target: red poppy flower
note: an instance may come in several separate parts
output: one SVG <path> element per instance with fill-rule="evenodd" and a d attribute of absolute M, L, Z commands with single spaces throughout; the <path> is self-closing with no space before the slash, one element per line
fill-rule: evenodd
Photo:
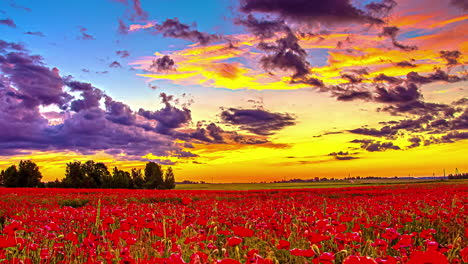
<path fill-rule="evenodd" d="M 468 247 L 466 247 L 460 251 L 460 255 L 461 255 L 463 261 L 468 263 Z"/>
<path fill-rule="evenodd" d="M 240 244 L 243 241 L 242 238 L 234 236 L 235 237 L 229 237 L 227 240 L 229 246 L 233 247 Z"/>
<path fill-rule="evenodd" d="M 422 264 L 420 263 L 429 264 L 448 264 L 448 260 L 446 256 L 441 253 L 437 251 L 431 251 L 426 251 L 425 252 L 419 251 L 414 252 L 410 257 L 409 262 L 408 260 L 407 264 Z"/>
<path fill-rule="evenodd" d="M 290 242 L 285 240 L 280 240 L 278 245 L 276 246 L 278 250 L 279 249 L 289 249 L 290 247 Z"/>

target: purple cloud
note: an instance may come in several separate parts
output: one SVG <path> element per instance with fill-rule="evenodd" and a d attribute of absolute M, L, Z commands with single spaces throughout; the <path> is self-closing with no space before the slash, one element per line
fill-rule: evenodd
<path fill-rule="evenodd" d="M 16 28 L 16 25 L 12 19 L 0 19 L 0 25 L 5 25 L 9 27 Z"/>

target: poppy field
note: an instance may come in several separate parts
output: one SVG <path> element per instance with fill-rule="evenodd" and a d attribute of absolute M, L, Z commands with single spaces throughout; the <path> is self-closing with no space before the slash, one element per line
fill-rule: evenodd
<path fill-rule="evenodd" d="M 246 191 L 186 191 L 63 189 L 0 188 L 0 263 L 189 263 L 193 264 L 216 263 L 228 264 L 297 263 L 391 264 L 396 263 L 421 264 L 468 263 L 468 186 L 464 184 L 434 184 L 375 186 L 344 188 Z"/>

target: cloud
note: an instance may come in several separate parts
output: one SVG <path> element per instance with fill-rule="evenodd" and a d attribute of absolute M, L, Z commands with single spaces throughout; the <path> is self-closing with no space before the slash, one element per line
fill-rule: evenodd
<path fill-rule="evenodd" d="M 411 148 L 412 148 L 420 146 L 422 140 L 420 139 L 422 138 L 416 137 L 411 137 L 413 138 L 409 138 L 408 141 L 412 144 L 408 147 Z"/>
<path fill-rule="evenodd" d="M 352 91 L 348 91 L 341 93 L 335 93 L 337 100 L 342 101 L 352 101 L 356 99 L 367 100 L 372 98 L 371 93 L 367 91 L 354 91 L 350 90 Z"/>
<path fill-rule="evenodd" d="M 202 45 L 206 45 L 215 41 L 221 40 L 221 36 L 213 34 L 204 33 L 197 30 L 193 29 L 189 26 L 180 22 L 177 17 L 172 19 L 167 19 L 160 24 L 156 24 L 154 27 L 156 31 L 166 37 L 178 38 L 200 43 Z"/>
<path fill-rule="evenodd" d="M 359 157 L 347 156 L 335 156 L 333 157 L 337 160 L 348 160 L 359 159 Z"/>
<path fill-rule="evenodd" d="M 125 50 L 118 50 L 117 52 L 116 50 L 116 55 L 120 56 L 121 58 L 125 58 L 130 56 L 130 55 L 129 51 Z"/>
<path fill-rule="evenodd" d="M 119 62 L 115 61 L 114 61 L 108 66 L 111 68 L 121 68 L 122 66 Z"/>
<path fill-rule="evenodd" d="M 396 40 L 397 35 L 400 29 L 398 27 L 394 26 L 385 26 L 387 27 L 383 27 L 382 31 L 380 34 L 380 36 L 386 36 L 390 37 L 394 46 L 405 51 L 412 51 L 417 49 L 417 47 L 415 46 L 407 46 L 402 44 Z"/>
<path fill-rule="evenodd" d="M 349 0 L 326 1 L 316 0 L 241 0 L 240 11 L 247 13 L 255 13 L 274 14 L 288 21 L 310 25 L 317 22 L 334 23 L 365 23 L 382 24 L 383 20 L 373 16 L 366 10 L 353 6 Z M 383 8 L 374 7 L 374 12 L 382 10 Z M 371 5 L 369 9 L 373 9 Z"/>
<path fill-rule="evenodd" d="M 261 109 L 246 109 L 230 108 L 221 112 L 221 117 L 222 121 L 228 124 L 239 126 L 242 129 L 250 132 L 254 134 L 265 136 L 272 135 L 276 131 L 280 130 L 288 126 L 295 125 L 295 118 L 291 114 L 285 113 L 277 113 L 269 112 L 265 110 Z"/>
<path fill-rule="evenodd" d="M 265 70 L 271 70 L 275 69 L 286 70 L 292 70 L 294 73 L 291 79 L 302 79 L 308 74 L 310 65 L 306 58 L 307 53 L 299 44 L 297 37 L 290 31 L 285 37 L 276 40 L 275 44 L 270 44 L 262 42 L 258 46 L 258 48 L 270 53 L 270 54 L 264 56 L 259 60 Z"/>
<path fill-rule="evenodd" d="M 465 11 L 467 11 L 468 9 L 468 2 L 464 0 L 450 0 L 451 4 Z"/>
<path fill-rule="evenodd" d="M 9 27 L 16 28 L 16 25 L 12 19 L 0 19 L 0 25 L 5 25 Z"/>
<path fill-rule="evenodd" d="M 385 103 L 393 103 L 408 102 L 417 100 L 421 98 L 422 96 L 416 85 L 411 83 L 405 87 L 399 85 L 392 89 L 387 89 L 383 87 L 377 87 L 376 90 L 377 96 L 375 97 L 375 101 Z"/>
<path fill-rule="evenodd" d="M 141 156 L 151 153 L 160 156 L 170 156 L 185 157 L 191 155 L 183 150 L 184 146 L 176 142 L 172 138 L 149 129 L 145 120 L 140 120 L 138 115 L 123 103 L 115 101 L 102 91 L 91 84 L 72 80 L 72 77 L 61 77 L 57 68 L 50 69 L 44 65 L 41 57 L 28 54 L 24 52 L 12 52 L 7 49 L 18 49 L 23 47 L 2 41 L 0 45 L 0 70 L 3 76 L 0 80 L 0 125 L 2 129 L 0 133 L 0 155 L 14 155 L 20 152 L 37 150 L 46 151 L 76 151 L 82 154 L 88 154 L 103 151 L 112 155 L 125 154 L 128 159 L 141 160 Z M 49 105 L 56 105 L 60 107 L 62 112 L 54 115 L 47 113 L 42 114 L 40 108 Z M 67 92 L 66 87 L 72 92 L 80 92 L 79 98 L 74 98 Z M 48 118 L 58 119 L 62 121 L 51 125 Z M 101 99 L 105 99 L 105 109 L 101 108 Z"/>
<path fill-rule="evenodd" d="M 359 159 L 359 157 L 349 156 L 353 154 L 348 152 L 338 151 L 340 152 L 333 152 L 328 154 L 328 156 L 332 156 L 337 160 L 348 160 Z M 356 154 L 355 152 L 354 154 Z"/>
<path fill-rule="evenodd" d="M 117 28 L 118 33 L 123 34 L 127 34 L 129 30 L 127 25 L 125 24 L 123 20 L 119 19 L 118 22 L 119 26 L 118 24 L 118 30 Z"/>
<path fill-rule="evenodd" d="M 26 32 L 23 34 L 37 36 L 41 37 L 45 37 L 45 35 L 41 32 L 37 31 L 37 32 L 26 31 L 28 32 Z"/>
<path fill-rule="evenodd" d="M 373 79 L 375 82 L 384 81 L 393 84 L 401 83 L 403 81 L 400 78 L 391 76 L 388 76 L 382 73 L 381 73 Z"/>
<path fill-rule="evenodd" d="M 235 23 L 241 25 L 245 26 L 250 32 L 262 39 L 268 39 L 274 37 L 277 32 L 285 32 L 289 29 L 282 20 L 261 20 L 254 17 L 253 15 L 249 14 L 246 19 L 239 19 L 235 20 Z"/>
<path fill-rule="evenodd" d="M 416 65 L 408 61 L 402 61 L 395 63 L 396 66 L 403 67 L 407 67 L 412 68 L 416 67 Z"/>
<path fill-rule="evenodd" d="M 145 22 L 148 18 L 149 14 L 142 8 L 140 0 L 113 0 L 115 1 L 123 4 L 130 7 L 130 9 L 126 11 L 129 13 L 129 19 L 132 21 L 140 20 Z"/>
<path fill-rule="evenodd" d="M 142 9 L 140 0 L 131 0 L 133 9 L 135 13 L 135 17 L 133 18 L 137 18 L 143 20 L 147 20 L 148 18 L 148 13 Z"/>
<path fill-rule="evenodd" d="M 350 142 L 353 143 L 360 143 L 361 145 L 361 149 L 371 152 L 384 151 L 391 149 L 396 150 L 400 150 L 401 148 L 400 147 L 395 145 L 391 142 L 383 142 L 371 140 L 354 140 Z"/>
<path fill-rule="evenodd" d="M 378 129 L 373 128 L 360 128 L 349 130 L 348 131 L 354 134 L 358 134 L 371 136 L 380 137 L 384 137 L 382 136 L 389 137 L 395 135 L 397 132 L 397 130 L 392 128 L 388 126 L 386 126 L 378 130 Z"/>
<path fill-rule="evenodd" d="M 1 40 L 0 41 L 0 52 L 5 52 L 7 50 L 24 51 L 25 51 L 25 47 L 21 44 L 16 43 L 8 42 Z"/>
<path fill-rule="evenodd" d="M 13 3 L 10 4 L 10 6 L 14 8 L 23 10 L 29 12 L 33 11 L 32 10 L 32 9 L 27 7 L 21 6 L 13 2 Z"/>
<path fill-rule="evenodd" d="M 456 65 L 461 63 L 457 60 L 461 59 L 462 54 L 460 51 L 456 50 L 451 50 L 453 51 L 440 51 L 440 56 L 447 61 L 447 65 Z"/>
<path fill-rule="evenodd" d="M 155 59 L 149 67 L 150 70 L 155 70 L 158 72 L 171 71 L 175 69 L 174 67 L 175 63 L 173 59 L 172 59 L 167 55 L 162 56 L 162 57 Z"/>
<path fill-rule="evenodd" d="M 192 119 L 191 115 L 191 111 L 187 108 L 179 109 L 170 104 L 173 99 L 173 96 L 166 95 L 165 93 L 161 93 L 160 96 L 165 106 L 163 109 L 156 111 L 149 111 L 142 109 L 138 110 L 138 114 L 150 120 L 154 120 L 158 122 L 154 130 L 158 133 L 169 135 L 176 135 L 174 129 L 182 127 L 183 125 L 187 125 Z"/>
<path fill-rule="evenodd" d="M 12 84 L 18 91 L 15 95 L 19 98 L 21 98 L 24 104 L 31 106 L 46 105 L 50 105 L 54 104 L 62 108 L 70 99 L 70 95 L 63 91 L 63 84 L 64 84 L 57 68 L 50 69 L 42 65 L 42 58 L 38 56 L 31 56 L 23 52 L 10 52 L 0 57 L 0 69 L 9 79 Z"/>
<path fill-rule="evenodd" d="M 88 29 L 83 27 L 80 27 L 80 30 L 81 36 L 77 37 L 80 39 L 85 40 L 94 40 L 95 38 L 91 35 L 87 33 L 86 33 Z"/>

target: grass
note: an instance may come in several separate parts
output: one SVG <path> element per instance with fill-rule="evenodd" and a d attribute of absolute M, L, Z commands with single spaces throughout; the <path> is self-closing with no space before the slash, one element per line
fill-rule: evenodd
<path fill-rule="evenodd" d="M 402 184 L 419 184 L 439 182 L 444 184 L 447 183 L 463 183 L 468 184 L 468 180 L 447 180 L 407 179 L 373 179 L 371 180 L 354 180 L 353 182 L 347 181 L 310 182 L 304 183 L 240 183 L 204 184 L 177 184 L 175 189 L 182 190 L 257 190 L 280 189 L 291 189 L 314 188 L 337 188 L 348 187 L 371 186 L 385 185 Z"/>

